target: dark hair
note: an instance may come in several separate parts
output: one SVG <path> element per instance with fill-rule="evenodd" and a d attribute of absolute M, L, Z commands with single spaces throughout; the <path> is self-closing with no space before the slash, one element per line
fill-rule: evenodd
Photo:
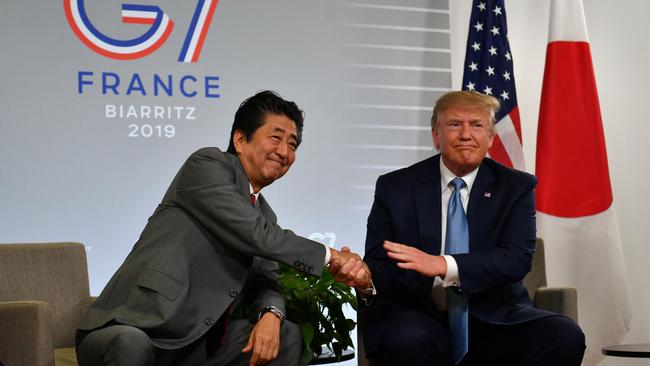
<path fill-rule="evenodd" d="M 235 115 L 229 141 L 228 152 L 236 154 L 236 150 L 233 142 L 235 131 L 239 130 L 245 133 L 248 142 L 256 130 L 262 125 L 267 114 L 283 115 L 290 119 L 295 123 L 297 131 L 297 146 L 301 143 L 304 117 L 304 112 L 299 108 L 295 102 L 285 100 L 279 96 L 276 92 L 269 90 L 264 90 L 247 99 L 241 103 Z"/>

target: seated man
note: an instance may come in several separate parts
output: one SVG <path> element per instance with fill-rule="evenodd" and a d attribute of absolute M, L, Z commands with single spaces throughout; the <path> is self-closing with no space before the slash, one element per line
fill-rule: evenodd
<path fill-rule="evenodd" d="M 403 169 L 383 175 L 377 180 L 374 203 L 368 218 L 365 261 L 372 271 L 372 281 L 359 284 L 369 302 L 365 349 L 368 357 L 378 359 L 385 365 L 580 365 L 585 349 L 584 334 L 575 322 L 563 316 L 534 308 L 521 281 L 530 269 L 536 238 L 535 202 L 534 193 L 537 178 L 526 173 L 505 167 L 485 157 L 495 134 L 495 114 L 500 106 L 497 98 L 472 92 L 449 92 L 438 99 L 431 118 L 433 141 L 440 154 Z"/>
<path fill-rule="evenodd" d="M 244 101 L 236 112 L 227 153 L 215 148 L 203 148 L 192 154 L 180 169 L 128 257 L 111 279 L 84 319 L 77 334 L 77 357 L 80 365 L 256 365 L 260 364 L 297 365 L 302 347 L 298 326 L 284 320 L 284 298 L 277 282 L 279 261 L 315 276 L 320 276 L 323 266 L 331 261 L 354 269 L 354 275 L 361 280 L 369 278 L 367 268 L 358 255 L 329 249 L 321 244 L 301 237 L 276 225 L 276 217 L 260 190 L 284 175 L 293 163 L 302 136 L 303 114 L 294 102 L 286 101 L 271 91 L 263 91 Z M 243 298 L 249 299 L 258 316 L 256 321 L 229 318 L 235 304 Z"/>

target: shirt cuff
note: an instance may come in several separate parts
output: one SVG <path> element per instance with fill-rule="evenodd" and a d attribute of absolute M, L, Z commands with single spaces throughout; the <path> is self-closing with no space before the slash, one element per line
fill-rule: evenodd
<path fill-rule="evenodd" d="M 377 294 L 377 291 L 371 278 L 371 287 L 367 289 L 359 290 L 361 289 L 356 289 L 359 296 L 365 305 L 370 305 Z"/>
<path fill-rule="evenodd" d="M 323 245 L 325 249 L 325 261 L 324 266 L 326 266 L 330 261 L 331 257 L 331 253 L 330 249 L 327 245 L 323 244 Z"/>
<path fill-rule="evenodd" d="M 363 289 L 358 289 L 360 293 L 366 296 L 375 296 L 377 295 L 377 291 L 371 278 L 371 284 L 369 288 Z"/>
<path fill-rule="evenodd" d="M 443 259 L 444 258 L 447 264 L 447 270 L 444 278 L 441 278 L 443 287 L 460 287 L 460 282 L 457 262 L 454 260 L 453 256 L 447 255 L 443 255 Z"/>

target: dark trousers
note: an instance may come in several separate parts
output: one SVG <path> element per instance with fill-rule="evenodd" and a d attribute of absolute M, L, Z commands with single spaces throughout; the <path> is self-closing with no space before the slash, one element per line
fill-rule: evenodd
<path fill-rule="evenodd" d="M 249 365 L 251 353 L 242 353 L 254 324 L 247 320 L 239 319 L 231 319 L 221 346 L 217 341 L 219 337 L 215 326 L 196 341 L 182 348 L 167 350 L 156 347 L 144 331 L 131 326 L 114 324 L 86 333 L 78 333 L 76 350 L 79 366 L 189 366 L 202 365 L 211 366 L 234 365 Z M 280 337 L 280 349 L 278 358 L 268 365 L 285 366 L 291 366 L 298 365 L 302 348 L 302 340 L 298 326 L 285 320 L 281 326 Z"/>
<path fill-rule="evenodd" d="M 513 325 L 493 325 L 470 317 L 469 328 L 469 352 L 460 364 L 462 366 L 487 365 L 511 366 L 580 366 L 585 350 L 585 337 L 578 325 L 571 319 L 558 315 Z M 415 310 L 396 312 L 387 322 L 381 345 L 375 357 L 385 366 L 395 365 L 452 366 L 451 345 L 446 316 Z"/>

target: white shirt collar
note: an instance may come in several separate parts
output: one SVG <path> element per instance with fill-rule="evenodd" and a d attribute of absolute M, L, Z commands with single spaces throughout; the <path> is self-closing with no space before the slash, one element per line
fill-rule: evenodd
<path fill-rule="evenodd" d="M 443 191 L 448 187 L 450 182 L 456 177 L 445 165 L 441 157 L 440 161 L 440 165 L 441 181 L 442 185 L 441 187 Z M 480 166 L 475 169 L 466 175 L 461 177 L 466 184 L 468 192 L 471 192 L 472 187 L 478 172 Z"/>
<path fill-rule="evenodd" d="M 261 192 L 261 190 L 256 193 L 253 192 L 253 188 L 251 183 L 249 181 L 249 190 L 250 194 L 255 196 L 256 201 L 258 200 L 260 192 Z"/>

